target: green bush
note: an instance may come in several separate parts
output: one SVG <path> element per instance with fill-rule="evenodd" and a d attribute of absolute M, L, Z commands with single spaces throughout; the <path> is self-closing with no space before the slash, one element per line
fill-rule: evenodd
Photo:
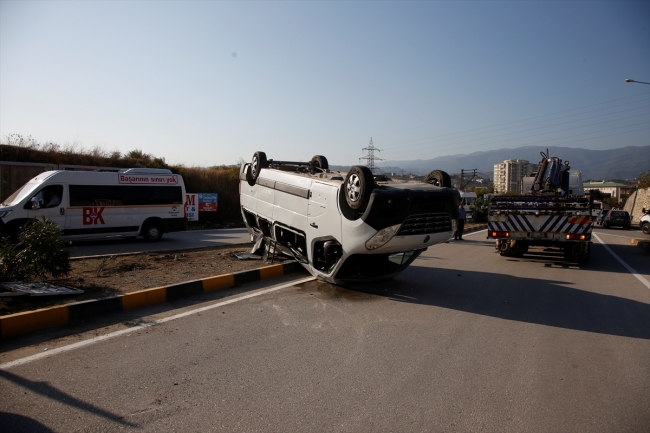
<path fill-rule="evenodd" d="M 0 281 L 10 281 L 23 280 L 34 277 L 43 278 L 48 274 L 55 278 L 67 275 L 71 271 L 70 260 L 70 252 L 64 249 L 65 243 L 62 238 L 62 233 L 54 221 L 44 218 L 40 220 L 35 219 L 23 227 L 18 244 L 13 244 L 6 238 L 0 242 Z"/>
<path fill-rule="evenodd" d="M 483 195 L 482 195 L 474 200 L 470 206 L 470 210 L 472 215 L 473 222 L 487 222 L 488 218 L 488 203 L 485 199 Z"/>

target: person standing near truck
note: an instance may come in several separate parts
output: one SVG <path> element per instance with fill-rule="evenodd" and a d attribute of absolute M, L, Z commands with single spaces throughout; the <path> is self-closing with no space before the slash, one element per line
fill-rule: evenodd
<path fill-rule="evenodd" d="M 463 205 L 463 204 L 462 200 L 458 207 L 459 213 L 456 233 L 455 231 L 454 235 L 454 239 L 457 240 L 463 240 L 462 235 L 464 228 L 466 217 L 466 212 Z"/>

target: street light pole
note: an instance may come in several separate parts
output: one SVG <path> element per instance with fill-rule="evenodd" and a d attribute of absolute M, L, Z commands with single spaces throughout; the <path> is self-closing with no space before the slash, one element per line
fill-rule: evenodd
<path fill-rule="evenodd" d="M 624 80 L 628 83 L 638 83 L 643 84 L 650 85 L 650 83 L 646 82 L 643 82 L 630 79 L 629 79 Z"/>

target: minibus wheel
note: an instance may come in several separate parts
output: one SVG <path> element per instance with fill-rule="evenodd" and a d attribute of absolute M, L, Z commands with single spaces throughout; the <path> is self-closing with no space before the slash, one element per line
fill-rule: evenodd
<path fill-rule="evenodd" d="M 350 209 L 359 212 L 363 212 L 367 206 L 371 193 L 374 188 L 374 181 L 372 172 L 368 167 L 362 166 L 353 166 L 349 171 L 342 187 L 345 198 L 345 202 Z"/>
<path fill-rule="evenodd" d="M 161 225 L 157 222 L 153 221 L 148 223 L 147 223 L 143 232 L 143 236 L 146 240 L 151 241 L 159 241 L 163 235 L 163 231 Z"/>
<path fill-rule="evenodd" d="M 246 166 L 245 177 L 247 182 L 250 186 L 254 186 L 256 182 L 256 179 L 253 179 L 251 166 L 250 164 Z"/>
<path fill-rule="evenodd" d="M 452 185 L 450 176 L 446 172 L 439 170 L 434 170 L 429 173 L 425 178 L 425 182 L 437 186 L 442 187 L 446 187 L 450 188 Z"/>
<path fill-rule="evenodd" d="M 265 153 L 257 150 L 254 154 L 250 167 L 250 171 L 251 179 L 256 182 L 260 174 L 261 168 L 268 168 L 268 161 Z"/>
<path fill-rule="evenodd" d="M 328 161 L 326 157 L 321 155 L 315 155 L 311 160 L 311 164 L 314 166 L 322 169 L 325 170 L 329 169 Z"/>

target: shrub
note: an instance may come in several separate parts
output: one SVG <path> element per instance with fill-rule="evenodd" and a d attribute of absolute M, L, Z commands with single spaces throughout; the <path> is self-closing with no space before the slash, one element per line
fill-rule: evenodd
<path fill-rule="evenodd" d="M 650 170 L 646 171 L 648 172 L 639 175 L 638 184 L 638 188 L 640 189 L 644 189 L 650 187 Z"/>
<path fill-rule="evenodd" d="M 488 218 L 488 203 L 485 199 L 483 195 L 475 199 L 470 206 L 470 210 L 472 215 L 473 222 L 487 222 Z"/>
<path fill-rule="evenodd" d="M 0 243 L 0 281 L 7 281 L 22 280 L 35 277 L 43 278 L 48 274 L 55 278 L 67 275 L 71 269 L 69 258 L 71 253 L 64 249 L 65 243 L 62 238 L 62 233 L 54 221 L 44 218 L 40 220 L 35 219 L 23 227 L 18 244 L 12 244 L 5 238 Z"/>

